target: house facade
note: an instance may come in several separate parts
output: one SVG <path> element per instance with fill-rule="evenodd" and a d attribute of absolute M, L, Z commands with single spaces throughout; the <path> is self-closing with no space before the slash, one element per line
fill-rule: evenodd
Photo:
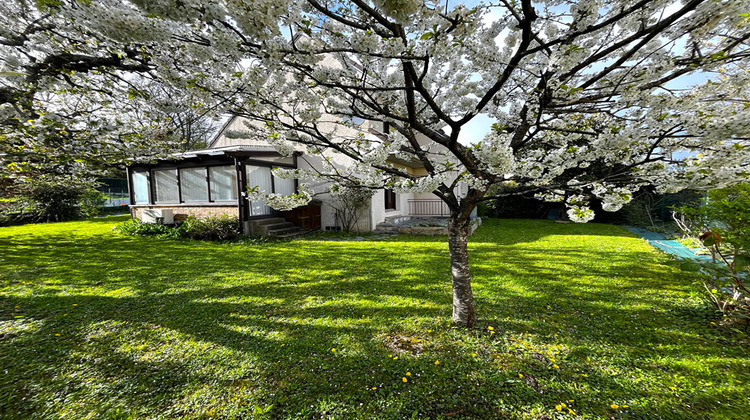
<path fill-rule="evenodd" d="M 204 217 L 225 215 L 238 218 L 243 223 L 274 217 L 282 217 L 304 229 L 315 230 L 338 230 L 342 227 L 332 203 L 330 192 L 330 182 L 314 179 L 283 179 L 272 175 L 273 168 L 302 169 L 316 169 L 323 158 L 296 151 L 290 156 L 282 156 L 264 140 L 236 137 L 227 134 L 243 128 L 244 120 L 234 116 L 228 121 L 206 149 L 186 152 L 148 164 L 133 164 L 126 169 L 130 194 L 130 208 L 132 217 L 148 221 L 163 214 L 165 223 L 177 222 L 190 216 Z M 448 217 L 448 207 L 434 194 L 402 194 L 387 190 L 377 190 L 365 209 L 361 212 L 355 231 L 374 231 L 378 225 L 388 220 L 407 217 Z M 307 183 L 314 192 L 313 202 L 304 207 L 284 212 L 277 211 L 260 201 L 248 200 L 243 193 L 249 188 L 258 187 L 262 192 L 293 195 L 301 182 Z M 388 162 L 418 176 L 428 174 L 419 162 L 408 162 L 392 157 Z M 383 124 L 378 122 L 363 121 L 357 128 L 370 136 L 383 136 Z M 459 196 L 466 187 L 459 183 Z"/>

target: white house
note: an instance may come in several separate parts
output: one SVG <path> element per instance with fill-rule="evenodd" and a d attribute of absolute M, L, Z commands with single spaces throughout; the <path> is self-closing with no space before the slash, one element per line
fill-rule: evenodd
<path fill-rule="evenodd" d="M 339 230 L 341 225 L 331 204 L 330 183 L 319 179 L 280 179 L 271 172 L 273 168 L 314 169 L 323 162 L 319 156 L 305 154 L 301 149 L 290 156 L 282 156 L 263 138 L 243 138 L 227 134 L 241 132 L 246 123 L 241 117 L 232 117 L 205 149 L 176 154 L 171 159 L 163 159 L 151 164 L 133 164 L 127 168 L 131 215 L 136 218 L 149 220 L 155 217 L 164 217 L 165 222 L 184 220 L 190 215 L 198 217 L 229 215 L 243 222 L 247 233 L 269 233 L 269 228 L 257 229 L 258 225 L 274 226 L 278 235 L 294 230 L 292 225 L 311 230 Z M 410 217 L 448 217 L 448 207 L 434 194 L 399 194 L 386 189 L 377 191 L 371 198 L 368 207 L 363 211 L 355 229 L 359 231 L 373 231 L 385 222 Z M 295 193 L 300 182 L 308 183 L 315 194 L 312 204 L 289 211 L 277 211 L 259 201 L 245 199 L 246 188 L 258 187 L 261 191 L 286 195 Z M 337 130 L 358 130 L 368 136 L 385 137 L 384 123 L 375 121 L 363 121 L 358 125 L 328 127 Z M 391 155 L 387 162 L 417 176 L 427 173 L 420 162 L 408 162 Z M 345 164 L 346 157 L 334 154 L 333 159 Z M 459 183 L 459 196 L 463 195 L 466 185 Z"/>

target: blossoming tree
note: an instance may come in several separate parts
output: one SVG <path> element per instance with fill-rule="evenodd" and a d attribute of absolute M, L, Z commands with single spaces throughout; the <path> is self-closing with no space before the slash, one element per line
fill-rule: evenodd
<path fill-rule="evenodd" d="M 453 290 L 453 322 L 470 327 L 476 320 L 469 273 L 467 241 L 470 213 L 495 183 L 511 183 L 544 199 L 566 201 L 570 218 L 584 223 L 594 216 L 587 203 L 595 196 L 607 211 L 618 210 L 641 186 L 652 185 L 662 191 L 723 186 L 749 177 L 747 74 L 750 2 L 736 0 L 573 0 L 499 0 L 468 6 L 418 0 L 44 0 L 31 7 L 27 1 L 15 0 L 1 6 L 3 16 L 26 14 L 22 23 L 3 30 L 3 80 L 0 110 L 6 119 L 25 112 L 18 124 L 45 118 L 32 113 L 39 96 L 64 86 L 104 95 L 123 89 L 128 79 L 122 74 L 133 71 L 171 83 L 197 97 L 192 106 L 219 104 L 227 111 L 254 121 L 247 129 L 265 137 L 283 153 L 300 144 L 313 154 L 346 156 L 352 165 L 331 165 L 316 174 L 341 185 L 435 193 L 450 209 L 449 242 Z M 387 122 L 388 136 L 348 135 L 350 131 L 330 129 L 331 117 L 346 125 L 357 119 Z M 481 116 L 496 121 L 487 134 L 465 143 L 458 139 L 469 123 Z M 387 162 L 389 155 L 422 163 L 428 175 L 417 177 Z M 469 184 L 468 193 L 459 197 L 455 188 L 460 180 Z"/>

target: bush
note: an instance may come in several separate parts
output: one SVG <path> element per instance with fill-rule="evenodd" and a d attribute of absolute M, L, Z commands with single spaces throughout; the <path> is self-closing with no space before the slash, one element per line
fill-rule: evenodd
<path fill-rule="evenodd" d="M 685 206 L 674 208 L 674 219 L 685 235 L 695 243 L 703 245 L 720 264 L 704 263 L 694 268 L 707 275 L 707 280 L 703 283 L 710 301 L 727 317 L 744 320 L 750 325 L 750 291 L 745 285 L 747 277 L 740 273 L 750 265 L 750 184 L 740 184 L 729 188 L 709 191 L 705 200 L 700 206 Z"/>
<path fill-rule="evenodd" d="M 178 230 L 173 227 L 152 223 L 146 223 L 136 219 L 131 219 L 115 227 L 115 230 L 123 234 L 141 236 L 155 236 L 178 237 Z"/>
<path fill-rule="evenodd" d="M 198 218 L 192 216 L 178 226 L 170 226 L 153 223 L 146 223 L 136 219 L 130 220 L 117 226 L 116 230 L 122 234 L 142 236 L 154 236 L 180 238 L 185 238 L 198 240 L 221 241 L 234 240 L 243 237 L 238 220 L 229 216 Z"/>
<path fill-rule="evenodd" d="M 223 241 L 239 239 L 242 235 L 238 219 L 228 216 L 197 218 L 191 216 L 177 228 L 179 232 L 179 237 L 201 240 Z"/>
<path fill-rule="evenodd" d="M 100 215 L 108 197 L 103 193 L 92 188 L 82 193 L 79 204 L 81 212 L 87 217 L 92 217 Z"/>
<path fill-rule="evenodd" d="M 96 183 L 92 181 L 69 176 L 53 176 L 50 175 L 32 179 L 25 183 L 17 185 L 17 190 L 21 192 L 9 205 L 2 209 L 0 216 L 0 222 L 6 224 L 36 222 L 54 222 L 71 220 L 83 217 L 97 215 L 104 202 L 104 196 L 94 188 Z"/>

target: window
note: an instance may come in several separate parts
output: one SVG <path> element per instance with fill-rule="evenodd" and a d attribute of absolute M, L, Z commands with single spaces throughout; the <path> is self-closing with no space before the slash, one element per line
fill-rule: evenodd
<path fill-rule="evenodd" d="M 272 175 L 269 167 L 246 166 L 247 182 L 249 188 L 258 187 L 259 191 L 267 193 L 272 193 Z M 252 216 L 272 214 L 272 209 L 260 200 L 252 200 L 250 203 L 250 211 Z"/>
<path fill-rule="evenodd" d="M 237 199 L 237 187 L 236 172 L 234 166 L 222 166 L 218 167 L 209 167 L 209 176 L 212 201 L 228 201 Z"/>
<path fill-rule="evenodd" d="M 208 192 L 206 178 L 206 168 L 202 167 L 196 168 L 188 168 L 180 170 L 180 178 L 181 184 L 182 200 L 186 202 L 191 201 L 200 201 L 204 202 L 208 201 Z"/>
<path fill-rule="evenodd" d="M 132 183 L 134 199 L 134 204 L 147 204 L 149 199 L 148 188 L 149 190 L 148 177 L 147 172 L 132 172 Z"/>
<path fill-rule="evenodd" d="M 273 176 L 274 184 L 274 192 L 281 195 L 291 195 L 295 194 L 295 179 L 284 179 Z"/>
<path fill-rule="evenodd" d="M 387 189 L 384 190 L 385 196 L 385 209 L 388 210 L 395 210 L 396 208 L 396 193 L 391 190 Z"/>
<path fill-rule="evenodd" d="M 156 203 L 175 202 L 179 201 L 177 182 L 177 170 L 159 170 L 154 172 L 156 199 Z"/>

